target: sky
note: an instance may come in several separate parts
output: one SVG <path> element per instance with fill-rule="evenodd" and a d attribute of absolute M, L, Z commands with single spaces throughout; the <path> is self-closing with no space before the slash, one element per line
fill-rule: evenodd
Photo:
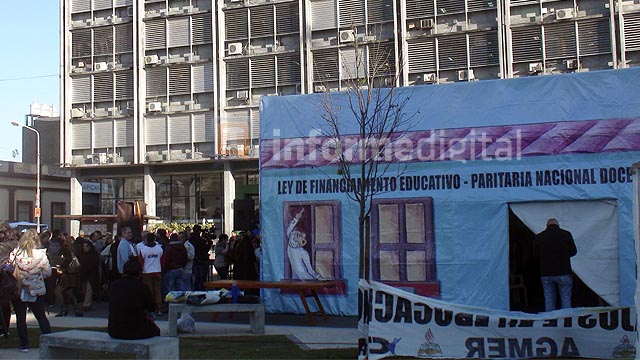
<path fill-rule="evenodd" d="M 59 69 L 60 65 L 59 50 L 59 0 L 22 0 L 20 1 L 2 1 L 4 7 L 0 13 L 0 102 L 0 160 L 21 161 L 22 145 L 22 129 L 11 125 L 11 120 L 25 124 L 25 115 L 29 113 L 30 103 L 35 102 L 54 106 L 59 112 L 60 90 Z M 17 149 L 21 154 L 14 158 L 12 152 Z M 48 135 L 41 133 L 41 138 Z"/>

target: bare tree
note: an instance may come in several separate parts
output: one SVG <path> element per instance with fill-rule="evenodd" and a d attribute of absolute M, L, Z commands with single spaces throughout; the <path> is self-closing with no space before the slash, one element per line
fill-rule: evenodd
<path fill-rule="evenodd" d="M 395 46 L 386 44 L 379 41 L 360 43 L 357 34 L 352 42 L 355 53 L 355 68 L 341 68 L 348 78 L 342 81 L 342 88 L 346 95 L 346 104 L 348 116 L 341 118 L 344 114 L 342 106 L 336 103 L 331 93 L 325 93 L 321 104 L 322 114 L 326 127 L 321 130 L 323 136 L 331 139 L 331 145 L 325 148 L 337 161 L 339 175 L 349 184 L 358 184 L 345 194 L 359 205 L 358 229 L 360 254 L 359 259 L 359 277 L 369 280 L 371 251 L 370 238 L 370 216 L 374 197 L 385 190 L 371 185 L 376 179 L 385 175 L 393 162 L 393 150 L 389 144 L 408 129 L 410 120 L 416 114 L 406 114 L 406 107 L 409 97 L 398 95 L 395 87 L 399 84 L 401 57 L 396 55 Z M 344 124 L 354 124 L 358 127 L 357 144 L 345 145 L 345 137 L 352 134 L 344 134 Z M 352 30 L 355 35 L 357 28 L 352 26 Z M 330 88 L 327 83 L 326 89 Z"/>

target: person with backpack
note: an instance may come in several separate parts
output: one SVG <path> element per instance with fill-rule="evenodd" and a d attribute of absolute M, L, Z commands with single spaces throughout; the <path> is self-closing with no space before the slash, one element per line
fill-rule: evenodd
<path fill-rule="evenodd" d="M 2 223 L 0 226 L 0 264 L 3 265 L 8 262 L 10 253 L 18 246 L 17 235 L 14 230 L 8 223 Z M 1 294 L 4 298 L 0 298 L 0 312 L 2 316 L 0 317 L 3 321 L 0 328 L 0 335 L 7 335 L 9 329 L 11 314 L 12 313 L 11 300 L 12 294 L 8 294 L 8 289 Z M 11 273 L 3 269 L 3 276 L 11 276 Z"/>

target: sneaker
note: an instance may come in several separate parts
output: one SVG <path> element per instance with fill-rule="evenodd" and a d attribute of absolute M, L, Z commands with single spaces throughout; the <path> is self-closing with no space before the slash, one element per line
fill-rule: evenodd
<path fill-rule="evenodd" d="M 27 346 L 20 346 L 18 349 L 18 351 L 24 353 L 28 353 L 29 351 L 29 347 Z"/>

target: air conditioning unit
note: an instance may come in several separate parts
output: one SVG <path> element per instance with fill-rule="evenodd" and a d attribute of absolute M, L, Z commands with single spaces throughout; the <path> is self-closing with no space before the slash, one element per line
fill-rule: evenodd
<path fill-rule="evenodd" d="M 92 154 L 92 163 L 95 164 L 103 164 L 107 163 L 107 154 L 105 153 L 96 153 Z"/>
<path fill-rule="evenodd" d="M 82 118 L 84 115 L 85 114 L 83 110 L 79 108 L 72 108 L 71 111 L 71 118 Z"/>
<path fill-rule="evenodd" d="M 131 17 L 133 17 L 134 13 L 134 11 L 133 6 L 129 6 L 128 8 L 127 6 L 126 12 L 126 16 Z"/>
<path fill-rule="evenodd" d="M 249 91 L 245 90 L 241 90 L 243 91 L 237 91 L 236 94 L 235 98 L 239 100 L 248 100 L 249 98 Z"/>
<path fill-rule="evenodd" d="M 108 69 L 107 64 L 106 62 L 98 62 L 94 64 L 94 71 L 103 71 Z"/>
<path fill-rule="evenodd" d="M 576 59 L 568 59 L 563 61 L 566 69 L 569 70 L 577 70 L 579 66 L 578 60 Z"/>
<path fill-rule="evenodd" d="M 555 11 L 555 16 L 556 20 L 561 20 L 570 19 L 574 17 L 574 13 L 573 9 L 569 8 L 565 9 L 560 9 Z"/>
<path fill-rule="evenodd" d="M 529 63 L 528 66 L 528 72 L 532 74 L 535 73 L 543 72 L 544 70 L 543 64 L 541 62 L 538 62 L 534 63 Z"/>
<path fill-rule="evenodd" d="M 314 87 L 314 91 L 315 93 L 319 93 L 326 92 L 327 90 L 325 86 L 323 85 L 315 85 Z"/>
<path fill-rule="evenodd" d="M 244 156 L 245 154 L 245 149 L 244 145 L 228 145 L 227 148 L 227 155 L 232 156 Z"/>
<path fill-rule="evenodd" d="M 460 81 L 469 80 L 474 80 L 475 78 L 473 70 L 462 70 L 458 71 L 458 80 Z"/>
<path fill-rule="evenodd" d="M 112 62 L 109 62 L 107 65 L 107 69 L 110 70 L 114 70 L 116 67 L 116 63 Z"/>
<path fill-rule="evenodd" d="M 438 78 L 436 73 L 427 73 L 422 75 L 422 79 L 424 83 L 437 83 L 438 79 Z"/>
<path fill-rule="evenodd" d="M 421 29 L 430 29 L 434 27 L 434 20 L 432 19 L 421 19 L 419 23 Z"/>
<path fill-rule="evenodd" d="M 156 64 L 159 62 L 159 58 L 158 55 L 152 54 L 154 55 L 149 55 L 145 56 L 144 61 L 145 64 L 148 65 Z"/>
<path fill-rule="evenodd" d="M 162 111 L 162 104 L 159 102 L 150 102 L 148 106 L 149 112 L 158 112 Z"/>
<path fill-rule="evenodd" d="M 228 54 L 231 55 L 241 55 L 243 52 L 243 44 L 239 42 L 237 43 L 230 43 L 228 46 Z"/>
<path fill-rule="evenodd" d="M 76 64 L 76 68 L 82 69 L 86 68 L 86 63 L 82 61 L 78 61 Z"/>
<path fill-rule="evenodd" d="M 342 43 L 354 42 L 355 40 L 355 32 L 352 30 L 342 30 L 344 31 L 340 31 L 339 36 L 341 44 Z"/>

